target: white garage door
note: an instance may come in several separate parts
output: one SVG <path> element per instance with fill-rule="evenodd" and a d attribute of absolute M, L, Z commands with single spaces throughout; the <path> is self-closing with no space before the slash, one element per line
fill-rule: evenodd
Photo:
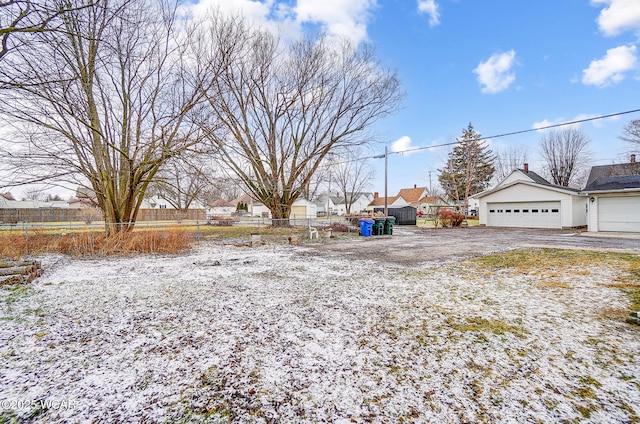
<path fill-rule="evenodd" d="M 487 203 L 488 216 L 487 223 L 488 226 L 508 227 L 539 228 L 562 228 L 561 211 L 561 202 L 558 201 L 554 202 L 531 202 L 509 203 Z"/>
<path fill-rule="evenodd" d="M 628 232 L 640 232 L 640 196 L 633 197 L 598 197 L 598 231 Z"/>

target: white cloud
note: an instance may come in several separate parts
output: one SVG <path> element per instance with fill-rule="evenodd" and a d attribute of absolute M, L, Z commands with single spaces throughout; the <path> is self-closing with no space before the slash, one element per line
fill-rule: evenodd
<path fill-rule="evenodd" d="M 481 63 L 472 71 L 478 75 L 477 79 L 482 86 L 482 93 L 494 94 L 507 89 L 515 80 L 515 74 L 511 69 L 515 64 L 515 51 L 511 50 L 504 53 L 497 53 L 493 55 L 486 61 Z"/>
<path fill-rule="evenodd" d="M 286 2 L 274 0 L 201 0 L 185 8 L 195 17 L 204 17 L 209 11 L 218 9 L 224 13 L 240 13 L 253 23 L 273 30 L 286 37 L 294 38 L 303 31 L 302 26 L 306 24 L 317 24 L 331 37 L 342 37 L 348 39 L 357 44 L 367 39 L 367 26 L 371 10 L 377 5 L 376 0 L 325 0 L 321 2 L 314 0 L 297 0 L 294 5 L 290 5 Z"/>
<path fill-rule="evenodd" d="M 296 14 L 296 18 L 299 23 L 315 23 L 321 25 L 327 32 L 329 36 L 336 36 L 346 38 L 356 43 L 366 40 L 367 36 L 367 23 L 370 16 L 369 11 L 376 6 L 376 0 L 352 0 L 348 1 L 340 0 L 325 0 L 321 1 L 313 0 L 297 0 L 297 5 L 293 8 Z"/>
<path fill-rule="evenodd" d="M 636 46 L 621 46 L 607 50 L 605 57 L 601 59 L 592 61 L 587 69 L 583 70 L 582 83 L 586 85 L 593 85 L 601 87 L 617 83 L 623 80 L 625 76 L 624 73 L 635 68 L 637 63 Z"/>
<path fill-rule="evenodd" d="M 437 25 L 440 23 L 439 16 L 438 5 L 435 0 L 417 0 L 417 4 L 419 13 L 425 13 L 429 15 L 429 25 L 432 27 Z"/>
<path fill-rule="evenodd" d="M 595 118 L 602 116 L 597 114 L 579 114 L 570 119 L 558 118 L 552 120 L 546 119 L 533 123 L 532 128 L 539 129 L 568 122 L 572 122 Z M 583 124 L 589 123 L 597 128 L 604 128 L 607 121 L 618 121 L 620 117 L 608 117 L 610 118 L 596 119 L 585 122 L 556 127 L 548 129 L 544 131 L 555 129 L 560 131 L 564 128 L 579 128 Z"/>
<path fill-rule="evenodd" d="M 631 30 L 640 31 L 640 2 L 637 0 L 592 0 L 590 4 L 597 5 L 608 5 L 601 11 L 597 21 L 600 29 L 606 36 L 615 36 L 626 30 Z"/>
<path fill-rule="evenodd" d="M 418 152 L 416 151 L 404 152 L 407 150 L 415 148 L 416 147 L 411 145 L 412 141 L 409 136 L 403 136 L 394 142 L 391 147 L 391 152 L 399 153 L 405 156 L 408 156 L 412 154 Z"/>

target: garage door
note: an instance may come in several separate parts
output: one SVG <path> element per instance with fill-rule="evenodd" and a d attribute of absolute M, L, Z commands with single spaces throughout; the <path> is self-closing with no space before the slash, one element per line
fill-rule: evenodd
<path fill-rule="evenodd" d="M 292 206 L 290 215 L 293 219 L 297 219 L 306 218 L 307 216 L 307 210 L 306 206 Z"/>
<path fill-rule="evenodd" d="M 554 202 L 532 202 L 510 203 L 488 203 L 488 215 L 487 226 L 510 227 L 541 228 L 562 228 L 561 211 L 561 202 L 558 201 Z"/>
<path fill-rule="evenodd" d="M 640 196 L 633 197 L 598 197 L 598 231 L 628 232 L 640 232 Z"/>

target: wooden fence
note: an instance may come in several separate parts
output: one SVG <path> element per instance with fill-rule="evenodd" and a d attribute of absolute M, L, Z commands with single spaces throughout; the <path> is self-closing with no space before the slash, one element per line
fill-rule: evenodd
<path fill-rule="evenodd" d="M 102 214 L 99 210 L 90 208 L 76 209 L 50 208 L 39 208 L 35 209 L 0 209 L 0 223 L 8 224 L 22 222 L 36 223 L 53 222 L 93 222 L 102 220 Z M 141 209 L 138 214 L 137 221 L 166 221 L 189 220 L 206 220 L 206 213 L 204 209 L 192 209 L 185 211 L 181 211 L 170 209 Z"/>

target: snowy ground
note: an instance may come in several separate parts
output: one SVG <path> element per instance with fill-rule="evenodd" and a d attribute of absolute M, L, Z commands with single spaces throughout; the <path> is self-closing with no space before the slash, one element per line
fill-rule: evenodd
<path fill-rule="evenodd" d="M 255 248 L 209 245 L 183 256 L 118 258 L 82 260 L 51 256 L 42 259 L 46 274 L 28 288 L 0 289 L 0 404 L 4 420 L 25 418 L 37 422 L 429 422 L 556 422 L 566 420 L 601 422 L 631 422 L 640 416 L 640 330 L 612 317 L 606 311 L 625 309 L 629 302 L 622 291 L 597 284 L 614 278 L 617 270 L 585 265 L 588 272 L 562 274 L 554 285 L 540 285 L 533 275 L 481 272 L 469 262 L 438 262 L 412 266 L 328 255 L 308 247 L 266 246 Z"/>

